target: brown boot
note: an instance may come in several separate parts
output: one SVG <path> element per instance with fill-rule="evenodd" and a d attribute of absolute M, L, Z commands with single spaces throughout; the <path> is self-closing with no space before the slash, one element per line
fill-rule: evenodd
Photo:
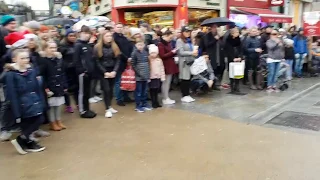
<path fill-rule="evenodd" d="M 56 120 L 57 124 L 62 130 L 68 128 L 61 122 L 63 121 L 57 120 L 57 122 Z"/>
<path fill-rule="evenodd" d="M 253 79 L 253 70 L 249 70 L 248 74 L 249 86 L 250 84 L 250 89 L 255 90 L 257 90 L 257 88 L 254 84 Z"/>
<path fill-rule="evenodd" d="M 263 79 L 262 74 L 260 71 L 258 71 L 256 77 L 257 89 L 259 90 L 263 90 L 262 85 L 261 87 Z"/>
<path fill-rule="evenodd" d="M 50 125 L 51 126 L 50 130 L 56 131 L 60 131 L 63 129 L 59 126 L 58 125 L 56 121 L 55 122 L 51 122 Z"/>

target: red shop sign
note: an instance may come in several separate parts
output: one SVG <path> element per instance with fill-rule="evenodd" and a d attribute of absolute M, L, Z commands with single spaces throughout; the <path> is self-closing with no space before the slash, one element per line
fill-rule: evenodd
<path fill-rule="evenodd" d="M 304 13 L 303 22 L 304 28 L 304 32 L 306 36 L 320 36 L 320 11 L 316 11 L 314 12 L 306 12 Z"/>
<path fill-rule="evenodd" d="M 271 6 L 283 6 L 284 4 L 284 0 L 269 0 L 270 7 Z"/>

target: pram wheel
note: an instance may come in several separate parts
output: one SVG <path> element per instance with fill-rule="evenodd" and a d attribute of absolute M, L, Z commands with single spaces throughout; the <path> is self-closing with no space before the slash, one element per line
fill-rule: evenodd
<path fill-rule="evenodd" d="M 289 88 L 288 84 L 284 84 L 282 85 L 281 85 L 279 89 L 282 91 L 284 91 Z"/>
<path fill-rule="evenodd" d="M 289 87 L 289 85 L 287 84 L 282 85 L 286 88 L 284 89 L 288 89 Z"/>

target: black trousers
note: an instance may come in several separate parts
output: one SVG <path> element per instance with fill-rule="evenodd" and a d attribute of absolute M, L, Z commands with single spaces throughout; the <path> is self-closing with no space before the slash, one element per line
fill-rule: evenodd
<path fill-rule="evenodd" d="M 232 92 L 236 91 L 240 91 L 240 79 L 236 79 L 230 78 L 230 87 Z"/>
<path fill-rule="evenodd" d="M 106 109 L 106 110 L 110 108 L 112 99 L 113 97 L 113 91 L 115 83 L 115 78 L 102 78 L 100 79 L 101 87 L 103 92 L 103 96 Z"/>
<path fill-rule="evenodd" d="M 79 90 L 78 101 L 79 109 L 80 113 L 83 113 L 89 110 L 90 110 L 89 102 L 91 87 L 91 76 L 87 74 L 84 73 L 79 75 Z"/>
<path fill-rule="evenodd" d="M 73 68 L 67 68 L 66 70 L 66 74 L 68 86 L 68 92 L 73 94 L 74 99 L 77 105 L 78 105 L 79 83 L 79 79 L 77 74 L 76 73 L 76 69 L 72 67 Z M 71 105 L 70 96 L 69 94 L 65 94 L 65 102 L 66 106 L 70 106 Z"/>
<path fill-rule="evenodd" d="M 21 135 L 23 135 L 27 140 L 31 134 L 39 129 L 39 128 L 44 121 L 44 119 L 43 115 L 38 115 L 40 116 L 36 116 L 27 118 L 22 118 L 20 123 L 21 131 Z"/>
<path fill-rule="evenodd" d="M 189 96 L 190 94 L 190 89 L 191 81 L 189 80 L 181 80 L 180 84 L 180 88 L 182 95 L 182 97 Z"/>

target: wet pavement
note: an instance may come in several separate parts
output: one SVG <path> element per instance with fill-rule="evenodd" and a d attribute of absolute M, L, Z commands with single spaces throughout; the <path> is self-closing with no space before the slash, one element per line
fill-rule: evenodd
<path fill-rule="evenodd" d="M 142 114 L 135 113 L 133 104 L 125 107 L 114 107 L 120 112 L 111 119 L 103 118 L 104 112 L 102 103 L 96 104 L 92 107 L 100 114 L 96 119 L 86 120 L 78 118 L 77 114 L 64 114 L 65 123 L 68 127 L 66 131 L 52 133 L 51 137 L 42 139 L 42 144 L 46 146 L 47 150 L 40 153 L 21 156 L 16 153 L 10 143 L 0 143 L 0 179 L 7 180 L 124 180 L 281 180 L 318 180 L 320 168 L 320 143 L 318 134 L 298 133 L 288 128 L 271 128 L 265 125 L 257 123 L 248 124 L 247 118 L 282 102 L 305 89 L 317 83 L 316 79 L 307 79 L 303 81 L 294 81 L 291 89 L 285 93 L 273 94 L 266 96 L 266 92 L 254 92 L 250 95 L 238 97 L 226 94 L 226 91 L 212 93 L 204 97 L 197 98 L 196 103 L 186 105 L 178 103 L 174 106 L 163 108 Z M 299 98 L 278 111 L 279 113 L 285 110 L 296 110 L 300 107 L 301 112 L 319 102 L 319 90 L 315 90 L 304 96 L 304 104 Z M 315 113 L 316 107 L 308 113 Z M 293 104 L 301 102 L 299 107 Z"/>

